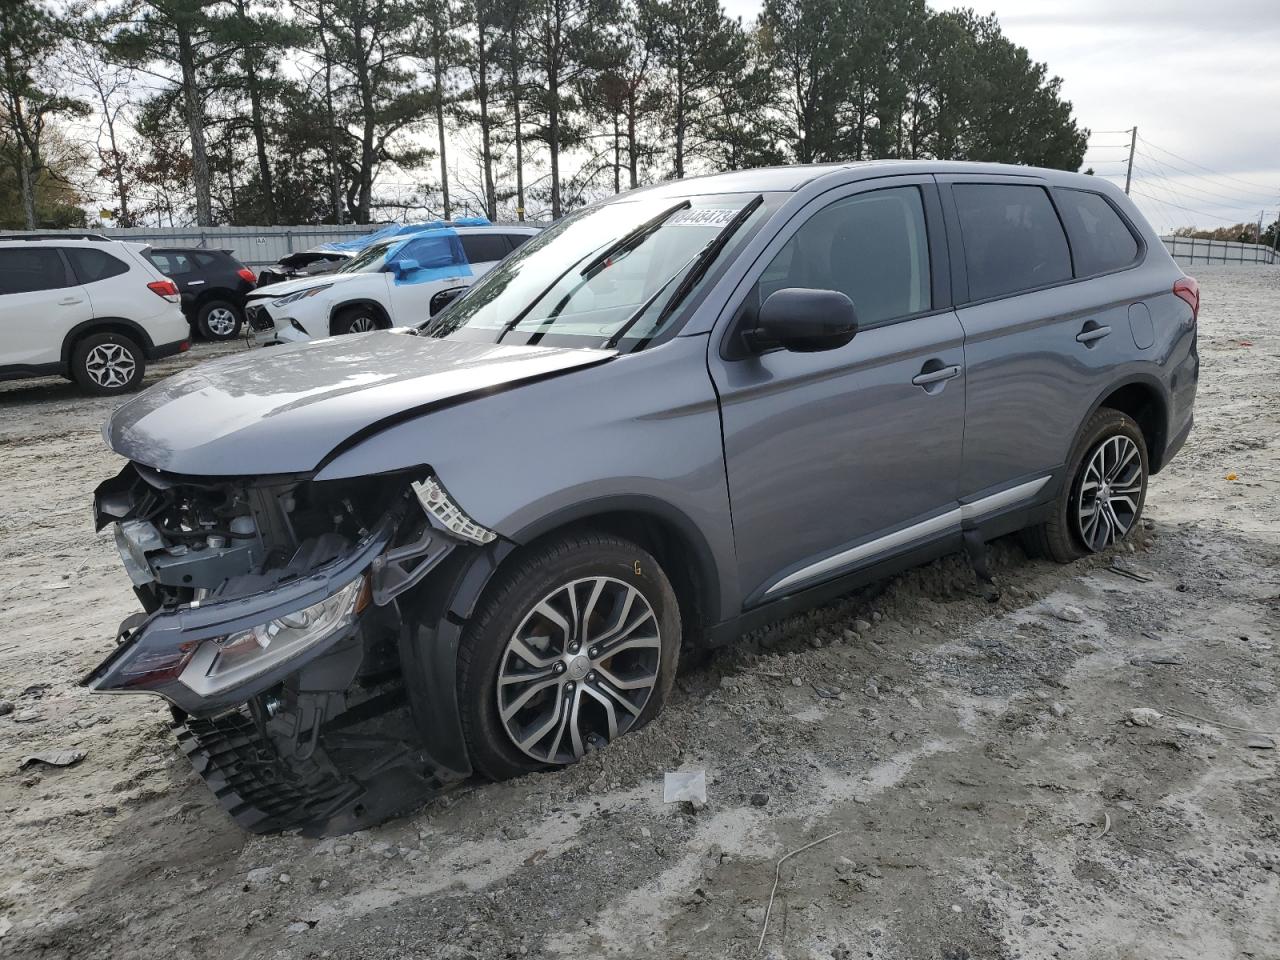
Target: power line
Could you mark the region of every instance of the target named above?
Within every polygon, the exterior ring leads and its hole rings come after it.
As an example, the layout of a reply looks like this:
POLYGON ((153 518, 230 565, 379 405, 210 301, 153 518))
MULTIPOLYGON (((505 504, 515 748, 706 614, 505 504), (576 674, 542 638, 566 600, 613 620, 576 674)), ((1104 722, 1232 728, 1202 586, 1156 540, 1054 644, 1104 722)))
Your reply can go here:
POLYGON ((1276 202, 1276 194, 1267 199, 1257 199, 1221 194, 1193 184, 1187 184, 1162 172, 1141 166, 1135 168, 1143 171, 1150 179, 1168 180, 1170 192, 1191 195, 1191 199, 1211 202, 1216 205, 1234 209, 1255 209, 1260 206, 1266 206, 1276 202))
POLYGON ((1232 180, 1255 189, 1259 189, 1269 192, 1274 192, 1274 186, 1264 186, 1258 183, 1218 172, 1153 143, 1145 138, 1140 138, 1144 144, 1216 176, 1225 179, 1232 180))
MULTIPOLYGON (((1226 218, 1213 214, 1187 207, 1181 204, 1175 203, 1171 201, 1161 201, 1157 198, 1149 194, 1140 191, 1136 189, 1131 189, 1131 193, 1138 195, 1157 202, 1164 202, 1187 212, 1195 214, 1199 216, 1211 218, 1230 225, 1234 225, 1243 221, 1232 218, 1226 218)), ((1146 181, 1140 181, 1146 186, 1152 186, 1146 181)))
MULTIPOLYGON (((1207 188, 1197 187, 1200 192, 1212 194, 1220 198, 1232 200, 1246 200, 1254 205, 1272 203, 1280 192, 1280 188, 1274 188, 1261 194, 1244 195, 1237 192, 1228 193, 1223 190, 1211 190, 1207 188)), ((1198 181, 1210 182, 1216 189, 1219 185, 1200 174, 1193 173, 1167 160, 1161 160, 1140 150, 1139 155, 1153 164, 1170 180, 1179 179, 1167 174, 1168 169, 1173 169, 1186 176, 1198 181)))

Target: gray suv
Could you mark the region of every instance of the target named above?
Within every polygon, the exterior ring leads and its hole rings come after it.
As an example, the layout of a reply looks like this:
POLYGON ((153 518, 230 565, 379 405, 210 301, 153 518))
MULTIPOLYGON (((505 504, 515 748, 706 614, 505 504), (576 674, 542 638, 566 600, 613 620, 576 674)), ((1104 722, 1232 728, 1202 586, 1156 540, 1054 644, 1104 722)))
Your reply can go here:
POLYGON ((1197 291, 1128 199, 1104 180, 1048 170, 943 162, 883 162, 755 170, 661 184, 581 209, 530 241, 424 326, 349 336, 216 360, 168 378, 120 407, 104 433, 128 465, 96 491, 96 525, 110 527, 144 610, 122 623, 117 650, 85 679, 95 691, 156 693, 171 702, 180 743, 236 820, 251 830, 343 831, 377 821, 474 772, 498 779, 571 762, 655 717, 670 693, 681 649, 721 646, 747 630, 917 563, 1020 531, 1033 552, 1064 562, 1114 545, 1138 525, 1148 481, 1186 440, 1197 386, 1197 291))

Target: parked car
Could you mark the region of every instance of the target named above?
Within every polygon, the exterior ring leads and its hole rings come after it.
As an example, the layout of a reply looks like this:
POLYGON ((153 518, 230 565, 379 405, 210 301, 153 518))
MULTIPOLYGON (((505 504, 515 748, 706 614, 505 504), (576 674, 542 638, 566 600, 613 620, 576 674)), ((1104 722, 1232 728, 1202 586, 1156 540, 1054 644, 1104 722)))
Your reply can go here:
POLYGON ((665 183, 576 211, 518 250, 418 332, 375 332, 240 356, 169 378, 115 412, 104 434, 128 465, 96 490, 97 527, 112 526, 144 609, 121 626, 122 644, 86 680, 95 691, 159 693, 173 705, 183 747, 239 823, 256 830, 357 828, 475 771, 497 779, 570 763, 654 718, 669 695, 682 647, 716 647, 760 625, 911 565, 965 548, 981 570, 986 540, 1023 530, 1031 550, 1063 562, 1112 548, 1139 526, 1149 477, 1169 463, 1191 430, 1198 375, 1198 292, 1124 193, 1097 177, 999 165, 901 161, 755 170, 665 183))
POLYGON ((453 297, 540 230, 535 227, 445 226, 390 237, 371 244, 332 273, 320 277, 288 281, 254 293, 248 300, 248 318, 257 343, 267 345, 421 323, 445 307, 453 297))
POLYGON ((230 340, 240 334, 247 297, 255 288, 257 279, 254 272, 237 259, 232 251, 197 248, 164 247, 151 249, 147 255, 154 265, 177 284, 181 293, 181 307, 193 329, 202 337, 209 340, 230 340))
POLYGON ((0 379, 59 375, 75 381, 88 392, 101 395, 121 393, 139 388, 147 363, 188 349, 190 332, 178 306, 179 293, 175 284, 157 271, 144 255, 145 246, 99 239, 0 239, 0 379))
POLYGON ((350 259, 355 254, 346 252, 321 250, 309 250, 289 254, 270 266, 259 271, 258 286, 260 288, 292 279, 322 275, 336 270, 350 259))

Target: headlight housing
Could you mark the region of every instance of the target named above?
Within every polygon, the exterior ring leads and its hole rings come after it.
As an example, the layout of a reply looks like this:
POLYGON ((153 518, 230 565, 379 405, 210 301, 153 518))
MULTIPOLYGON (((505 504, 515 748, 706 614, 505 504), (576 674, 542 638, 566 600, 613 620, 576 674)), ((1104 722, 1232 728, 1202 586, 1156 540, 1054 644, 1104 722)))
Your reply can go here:
POLYGON ((333 283, 328 283, 307 288, 290 294, 272 301, 273 306, 278 307, 298 302, 298 301, 312 297, 332 287, 333 283))
POLYGON ((369 602, 368 579, 362 574, 325 599, 308 607, 261 624, 201 643, 180 674, 179 680, 198 695, 208 697, 251 680, 350 625, 369 602))

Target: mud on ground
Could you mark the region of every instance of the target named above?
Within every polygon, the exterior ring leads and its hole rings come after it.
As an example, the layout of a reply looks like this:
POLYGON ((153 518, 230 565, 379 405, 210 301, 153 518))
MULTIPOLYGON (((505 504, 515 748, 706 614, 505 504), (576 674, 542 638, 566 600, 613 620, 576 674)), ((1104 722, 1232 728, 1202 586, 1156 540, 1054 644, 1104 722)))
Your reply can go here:
MULTIPOLYGON (((1147 528, 1132 548, 1066 568, 1027 560, 1012 543, 995 547, 1002 599, 988 603, 959 559, 931 565, 758 635, 682 676, 674 702, 656 723, 568 771, 470 787, 377 829, 340 839, 252 838, 231 825, 176 749, 158 701, 87 696, 74 682, 110 649, 116 623, 134 607, 111 540, 91 531, 90 490, 119 467, 98 434, 111 401, 87 401, 59 380, 0 385, 0 616, 0 695, 15 707, 0 723, 0 956, 57 958, 755 957, 779 856, 835 833, 784 863, 761 955, 794 958, 1280 958, 1280 756, 1266 744, 1280 740, 1280 380, 1279 270, 1203 268, 1199 424, 1184 452, 1150 487, 1147 528), (660 803, 664 771, 706 769, 710 802, 701 812, 660 803), (76 767, 18 769, 24 755, 55 748, 85 751, 76 767), (1134 707, 1158 712, 1148 727, 1125 721, 1134 707)), ((155 368, 155 378, 218 351, 207 346, 155 368)))

